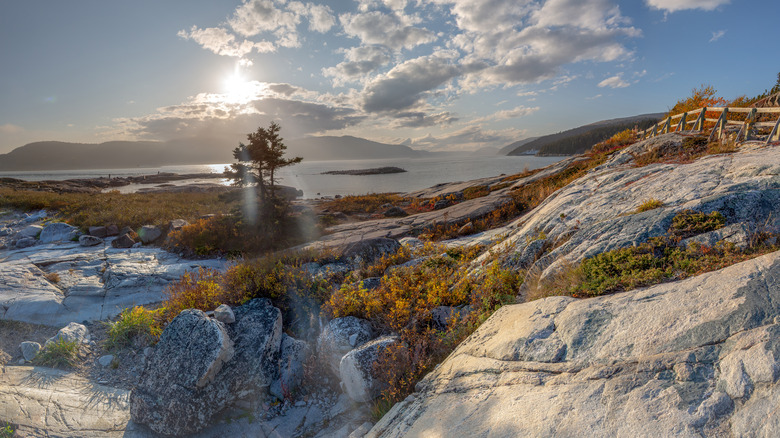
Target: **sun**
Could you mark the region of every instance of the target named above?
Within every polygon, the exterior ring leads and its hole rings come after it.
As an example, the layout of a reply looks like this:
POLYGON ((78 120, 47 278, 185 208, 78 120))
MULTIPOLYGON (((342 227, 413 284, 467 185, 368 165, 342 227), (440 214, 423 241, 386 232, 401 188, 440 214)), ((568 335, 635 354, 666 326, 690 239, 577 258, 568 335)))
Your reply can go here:
POLYGON ((229 103, 246 103, 257 97, 257 83, 254 81, 247 81, 243 76, 238 73, 235 73, 225 79, 224 83, 225 95, 225 101, 229 103))

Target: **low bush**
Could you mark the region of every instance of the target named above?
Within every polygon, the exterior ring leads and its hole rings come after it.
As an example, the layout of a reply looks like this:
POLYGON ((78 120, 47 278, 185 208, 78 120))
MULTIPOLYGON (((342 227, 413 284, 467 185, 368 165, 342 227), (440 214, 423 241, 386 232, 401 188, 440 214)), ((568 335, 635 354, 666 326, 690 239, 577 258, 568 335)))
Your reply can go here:
POLYGON ((636 212, 639 213, 663 207, 664 203, 659 200, 654 198, 650 198, 643 202, 637 207, 636 212))
POLYGON ((36 365, 59 368, 71 368, 75 366, 79 358, 79 346, 77 341, 67 341, 62 338, 60 338, 46 346, 36 355, 32 362, 36 365))
POLYGON ((155 343, 158 339, 161 333, 161 329, 158 322, 160 310, 148 310, 139 306, 123 310, 116 321, 108 323, 108 338, 105 343, 105 347, 109 350, 115 350, 130 346, 144 346, 155 343))
POLYGON ((15 431, 14 427, 11 423, 4 421, 3 421, 1 426, 0 424, 0 438, 13 438, 15 435, 15 431))
POLYGON ((674 216, 669 230, 669 234, 676 237, 684 238, 721 228, 725 225, 726 219, 720 212, 714 211, 708 214, 691 210, 684 210, 674 216))

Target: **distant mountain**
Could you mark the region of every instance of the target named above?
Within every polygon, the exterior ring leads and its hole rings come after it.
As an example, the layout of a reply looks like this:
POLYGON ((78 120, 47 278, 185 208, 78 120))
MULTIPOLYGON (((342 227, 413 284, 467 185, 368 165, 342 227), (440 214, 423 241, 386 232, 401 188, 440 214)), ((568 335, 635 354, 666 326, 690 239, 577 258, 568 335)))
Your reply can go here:
POLYGON ((539 138, 538 136, 529 138, 517 141, 509 145, 503 147, 498 150, 498 155, 512 155, 509 153, 518 148, 539 138))
POLYGON ((100 169, 125 168, 215 163, 225 163, 232 160, 232 147, 213 139, 181 139, 167 142, 141 141, 112 141, 98 144, 72 143, 53 141, 34 142, 20 147, 8 153, 0 155, 0 171, 57 170, 100 169))
POLYGON ((306 160, 338 160, 361 159, 404 158, 417 158, 421 156, 421 152, 404 145, 380 143, 351 136, 318 136, 284 141, 288 148, 288 156, 301 156, 306 160))
POLYGON ((507 155, 524 155, 529 153, 539 155, 569 155, 583 153, 595 144, 608 138, 620 131, 631 128, 637 125, 642 129, 651 125, 661 119, 663 113, 653 113, 634 116, 600 121, 554 134, 539 137, 532 141, 522 140, 506 146, 501 150, 508 150, 507 155))
MULTIPOLYGON (((17 148, 6 154, 0 154, 0 171, 65 170, 94 169, 109 169, 179 165, 223 163, 229 163, 233 161, 232 151, 237 143, 208 138, 175 139, 167 142, 141 141, 114 141, 97 144, 73 143, 54 141, 35 142, 17 148)), ((343 137, 314 137, 285 141, 288 148, 287 156, 301 156, 306 160, 335 160, 418 157, 424 154, 402 145, 384 144, 350 136, 343 137)))

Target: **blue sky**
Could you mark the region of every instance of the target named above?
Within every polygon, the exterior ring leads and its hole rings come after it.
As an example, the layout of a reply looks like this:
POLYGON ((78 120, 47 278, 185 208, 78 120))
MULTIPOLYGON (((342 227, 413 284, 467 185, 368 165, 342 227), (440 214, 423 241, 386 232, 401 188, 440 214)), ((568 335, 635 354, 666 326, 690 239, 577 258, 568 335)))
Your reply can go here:
POLYGON ((110 140, 163 140, 201 136, 223 140, 230 149, 248 133, 272 120, 280 122, 285 139, 311 135, 351 135, 428 150, 468 150, 488 146, 499 147, 523 138, 555 132, 599 120, 665 110, 702 83, 713 85, 724 98, 758 94, 773 85, 780 67, 776 49, 780 3, 775 0, 630 0, 350 0, 317 2, 280 0, 212 1, 27 1, 0 2, 0 154, 32 141, 57 140, 95 143, 110 140))

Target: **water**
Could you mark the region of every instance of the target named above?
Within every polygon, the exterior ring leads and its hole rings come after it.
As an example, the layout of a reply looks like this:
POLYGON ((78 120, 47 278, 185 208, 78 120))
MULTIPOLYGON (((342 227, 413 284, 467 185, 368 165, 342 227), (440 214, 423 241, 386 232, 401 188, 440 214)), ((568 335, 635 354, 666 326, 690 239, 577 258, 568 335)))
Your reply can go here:
MULTIPOLYGON (((526 169, 536 169, 559 161, 562 157, 512 156, 490 156, 484 157, 452 154, 423 158, 328 161, 308 161, 283 169, 279 173, 281 184, 293 186, 304 191, 304 198, 326 196, 392 192, 408 192, 427 188, 440 183, 462 181, 507 174, 519 173, 526 169), (321 175, 326 171, 376 168, 394 166, 406 169, 406 173, 374 175, 321 175)), ((227 164, 212 164, 208 165, 166 166, 155 168, 113 169, 105 170, 82 170, 23 172, 0 172, 0 176, 36 181, 41 180, 61 180, 79 178, 93 178, 105 176, 119 177, 154 174, 158 172, 189 173, 212 173, 221 172, 227 164)), ((220 182, 227 185, 228 180, 208 179, 197 182, 220 182)))

